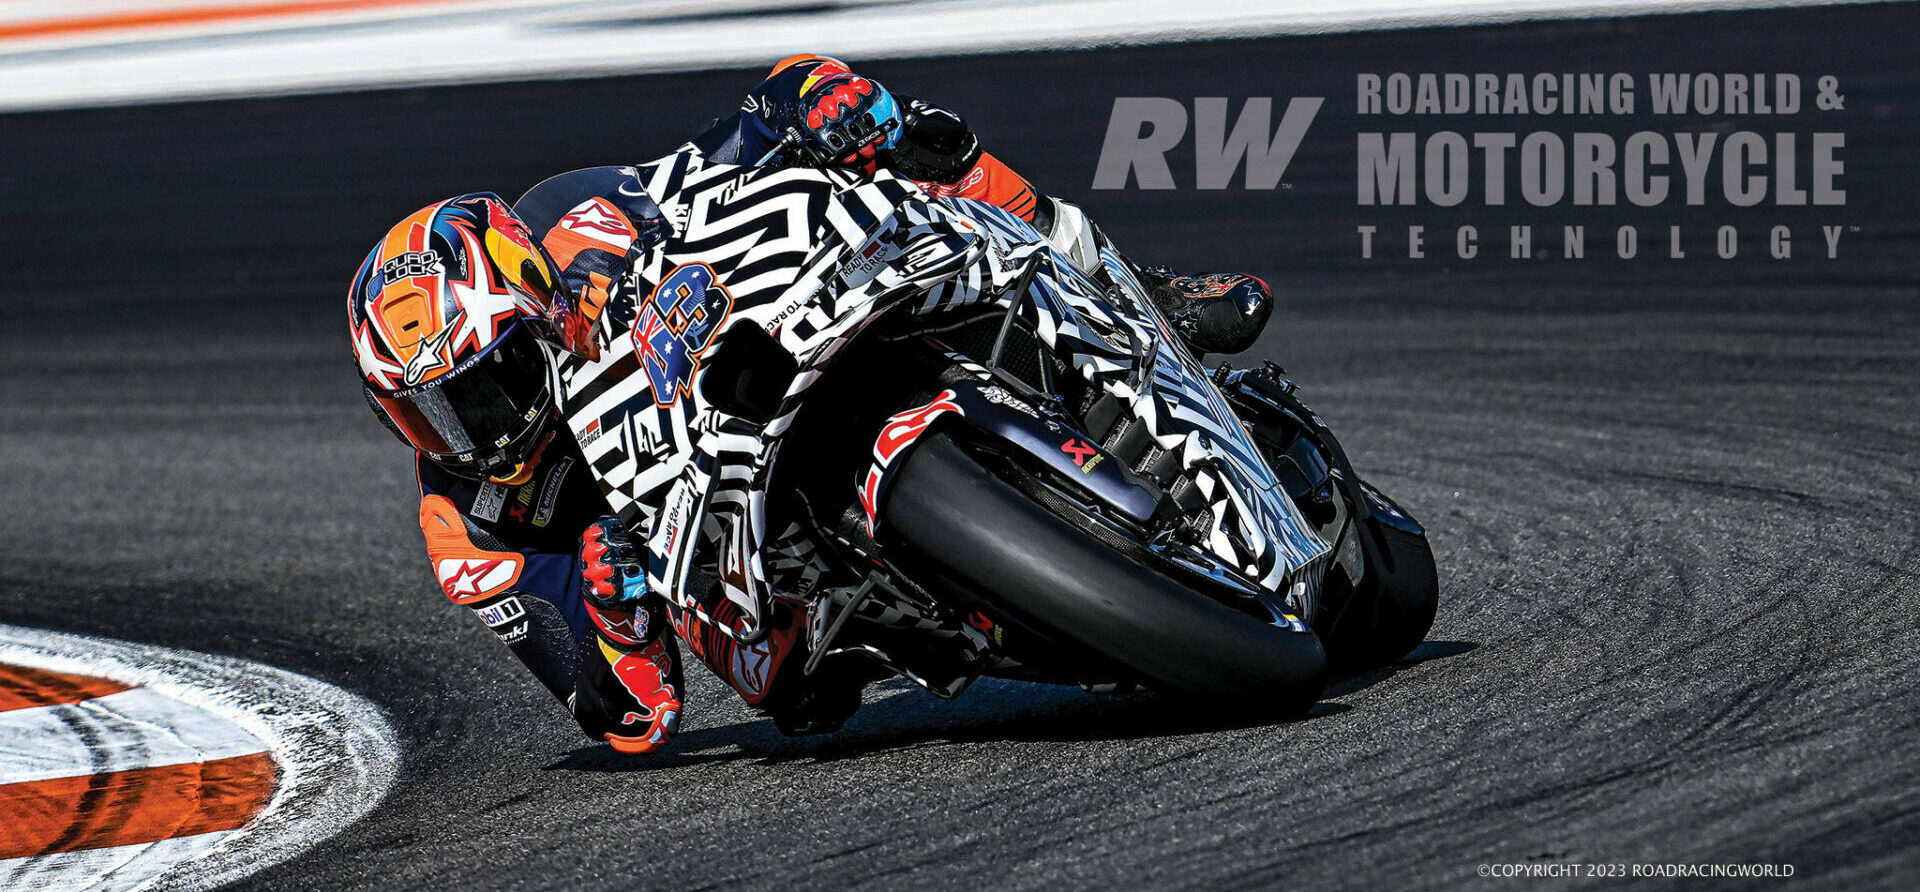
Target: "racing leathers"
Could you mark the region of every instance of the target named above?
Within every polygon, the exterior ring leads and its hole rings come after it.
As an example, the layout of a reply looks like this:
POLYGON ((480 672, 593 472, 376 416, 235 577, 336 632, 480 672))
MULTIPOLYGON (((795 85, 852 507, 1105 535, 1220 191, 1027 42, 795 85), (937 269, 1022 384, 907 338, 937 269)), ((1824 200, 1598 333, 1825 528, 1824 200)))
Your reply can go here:
MULTIPOLYGON (((801 617, 792 611, 776 610, 770 634, 750 644, 740 641, 646 587, 643 517, 630 526, 613 517, 574 432, 552 419, 544 442, 512 480, 469 480, 422 456, 417 459, 422 526, 430 559, 447 598, 473 611, 570 710, 588 736, 628 753, 655 750, 674 735, 685 704, 681 649, 734 689, 747 704, 765 711, 785 730, 804 733, 833 730, 857 707, 859 679, 779 671, 797 648, 801 617)), ((630 259, 659 241, 668 225, 657 206, 629 178, 630 169, 594 168, 553 177, 528 192, 514 207, 561 272, 578 315, 559 334, 570 349, 596 351, 588 333, 629 271, 630 259)))
POLYGON ((682 708, 683 672, 661 599, 630 582, 638 572, 635 553, 619 528, 570 434, 556 430, 509 483, 460 477, 421 455, 416 464, 421 497, 420 520, 430 561, 445 596, 455 604, 470 609, 570 711, 590 738, 607 741, 622 752, 645 752, 663 745, 674 735, 682 708))

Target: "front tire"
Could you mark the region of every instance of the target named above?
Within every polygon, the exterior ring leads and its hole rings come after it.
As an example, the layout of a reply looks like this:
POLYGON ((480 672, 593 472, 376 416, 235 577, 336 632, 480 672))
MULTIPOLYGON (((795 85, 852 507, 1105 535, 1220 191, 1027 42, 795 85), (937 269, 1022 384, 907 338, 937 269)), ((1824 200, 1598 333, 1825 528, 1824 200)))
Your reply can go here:
POLYGON ((1357 672, 1398 662, 1423 642, 1437 614, 1438 596, 1437 568, 1426 537, 1368 519, 1358 532, 1365 552, 1366 577, 1359 589, 1351 594, 1349 603, 1325 631, 1325 641, 1334 669, 1343 673, 1357 672))
POLYGON ((944 434, 928 434, 914 447, 881 508, 883 526, 949 579, 1049 635, 1089 649, 1140 675, 1154 688, 1197 698, 1242 700, 1286 715, 1304 711, 1319 698, 1328 668, 1325 653, 1316 635, 1271 625, 1216 602, 1161 573, 1128 558, 1040 506, 981 465, 944 434))

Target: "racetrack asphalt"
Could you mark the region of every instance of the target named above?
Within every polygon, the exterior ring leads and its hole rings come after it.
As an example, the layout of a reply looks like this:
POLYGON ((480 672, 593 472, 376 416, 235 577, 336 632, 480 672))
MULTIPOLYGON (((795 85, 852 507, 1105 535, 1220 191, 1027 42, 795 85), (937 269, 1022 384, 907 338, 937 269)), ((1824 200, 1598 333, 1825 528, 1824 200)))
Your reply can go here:
MULTIPOLYGON (((1251 715, 1188 716, 1165 700, 985 681, 951 704, 892 681, 837 735, 788 740, 697 671, 685 732, 671 752, 628 760, 591 745, 487 631, 437 594, 421 552, 409 462, 355 395, 340 298, 361 254, 393 219, 446 194, 488 187, 509 195, 558 169, 651 157, 734 101, 755 75, 745 72, 22 115, 0 118, 0 229, 13 245, 0 294, 0 620, 261 659, 354 690, 389 710, 406 749, 400 781, 376 812, 300 858, 241 883, 244 888, 1215 887, 1599 886, 1599 879, 1479 880, 1483 863, 1789 863, 1799 887, 1908 889, 1920 875, 1919 604, 1919 302, 1912 147, 1920 101, 1910 5, 1227 42, 874 65, 884 83, 953 102, 1046 189, 1083 201, 1137 258, 1265 273, 1286 296, 1256 354, 1283 361, 1365 474, 1430 526, 1442 580, 1442 608, 1427 643, 1402 665, 1337 683, 1307 719, 1270 725, 1251 715), (1850 260, 1427 262, 1354 258, 1351 131, 1350 101, 1354 71, 1674 70, 1831 72, 1849 86, 1849 204, 1835 220, 1862 229, 1850 260), (1331 97, 1278 192, 1087 191, 1112 95, 1331 97)), ((1769 213, 1711 208, 1649 211, 1649 224, 1714 225, 1770 226, 1769 213)), ((1439 225, 1474 215, 1423 209, 1439 225)))

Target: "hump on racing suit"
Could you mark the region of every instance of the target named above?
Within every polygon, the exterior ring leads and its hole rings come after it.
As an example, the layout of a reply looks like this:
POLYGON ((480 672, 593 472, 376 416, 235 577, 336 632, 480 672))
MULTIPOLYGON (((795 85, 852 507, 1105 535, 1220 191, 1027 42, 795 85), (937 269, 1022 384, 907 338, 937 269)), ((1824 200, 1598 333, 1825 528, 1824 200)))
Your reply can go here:
MULTIPOLYGON (((800 142, 840 121, 838 137, 826 140, 844 147, 851 140, 863 151, 828 162, 868 172, 879 165, 911 179, 932 195, 985 201, 1026 220, 1080 271, 1111 286, 1113 282, 1101 256, 1102 248, 1120 254, 1079 206, 1038 192, 1028 181, 982 147, 977 136, 959 113, 913 97, 891 92, 830 56, 805 53, 782 59, 744 101, 740 111, 695 141, 695 150, 733 152, 713 159, 755 165, 780 152, 782 141, 800 142), (865 151, 872 145, 885 146, 881 151, 865 151)), ((1272 308, 1272 290, 1258 277, 1236 274, 1184 276, 1164 267, 1143 267, 1129 263, 1133 275, 1152 292, 1154 301, 1189 345, 1200 352, 1237 353, 1249 348, 1265 325, 1272 308)))
MULTIPOLYGON (((627 273, 630 254, 660 242, 667 234, 667 224, 656 205, 638 185, 632 168, 596 167, 564 173, 537 184, 514 204, 514 212, 526 222, 561 271, 562 277, 574 295, 581 324, 590 327, 598 322, 616 283, 627 273)), ((586 353, 593 354, 590 337, 581 341, 586 353)))

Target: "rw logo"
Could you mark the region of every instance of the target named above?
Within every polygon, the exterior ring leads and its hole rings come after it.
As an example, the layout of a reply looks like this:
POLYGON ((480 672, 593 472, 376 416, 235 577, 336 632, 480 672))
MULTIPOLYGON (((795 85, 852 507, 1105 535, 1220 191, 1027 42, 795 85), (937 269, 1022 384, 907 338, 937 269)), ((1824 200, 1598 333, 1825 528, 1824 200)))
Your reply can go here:
MULTIPOLYGON (((1244 159, 1246 189, 1275 189, 1324 99, 1297 97, 1289 101, 1276 130, 1272 123, 1272 98, 1256 97, 1247 99, 1229 132, 1227 118, 1228 100, 1222 97, 1202 97, 1194 100, 1193 122, 1196 188, 1225 189, 1244 159)), ((1130 172, 1142 189, 1165 190, 1178 188, 1164 155, 1184 140, 1190 119, 1186 106, 1176 99, 1153 97, 1116 97, 1093 183, 1094 190, 1126 189, 1130 172)))

